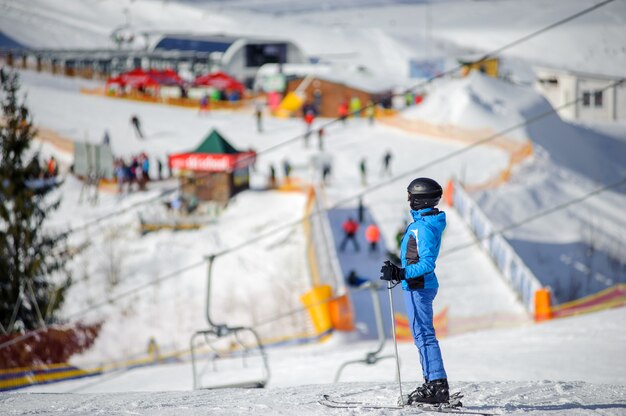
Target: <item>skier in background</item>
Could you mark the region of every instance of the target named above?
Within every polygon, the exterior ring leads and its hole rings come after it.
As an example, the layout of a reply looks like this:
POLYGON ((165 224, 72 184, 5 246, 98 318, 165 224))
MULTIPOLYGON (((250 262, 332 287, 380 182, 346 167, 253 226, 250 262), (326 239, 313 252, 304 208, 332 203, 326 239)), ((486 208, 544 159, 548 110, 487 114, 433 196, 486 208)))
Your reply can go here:
POLYGON ((354 287, 358 287, 370 281, 357 275, 356 271, 353 268, 346 277, 346 281, 349 286, 354 287))
POLYGON ((378 227, 372 222, 365 230, 365 237, 367 241, 370 245, 370 253, 378 251, 377 246, 380 239, 380 232, 378 227))
POLYGON ((376 104, 372 101, 370 100, 367 104, 364 111, 365 111, 365 115, 367 118, 369 122, 370 126, 374 125, 374 121, 376 113, 376 104))
POLYGON ((324 140, 325 132, 323 127, 320 127, 318 131, 318 148, 321 152, 324 148, 324 140))
POLYGON ((362 197, 359 197, 358 202, 357 211, 357 215, 358 221, 360 224, 364 223, 365 217, 365 209, 362 197))
POLYGON ((341 243, 339 248, 340 252, 344 251, 349 240, 354 244, 355 250, 357 253, 360 249, 358 243, 356 239, 356 234, 358 230, 359 226, 358 222, 351 217, 350 217, 342 224, 342 228, 344 232, 344 237, 341 243))
POLYGON ((276 186, 276 172, 275 168, 273 164, 270 164, 269 169, 269 187, 270 189, 274 189, 276 186))
POLYGON ((142 174, 143 178, 147 181, 151 180, 150 179, 149 173, 150 169, 150 162, 148 156, 144 153, 143 152, 140 156, 142 174))
POLYGON ((257 102, 255 106, 255 114, 257 130, 258 134, 263 132, 263 121, 262 123, 263 115, 263 111, 262 104, 258 102, 257 102))
POLYGON ((361 114, 360 115, 362 105, 361 101, 358 96, 353 96, 350 101, 349 106, 349 111, 351 115, 352 116, 356 118, 360 118, 361 114))
POLYGON ((110 138, 109 131, 107 130, 105 130, 104 135, 102 140, 102 144, 107 145, 111 144, 110 143, 110 138))
POLYGON ((439 285, 435 272, 435 264, 439 253, 442 233, 446 225, 446 214, 436 208, 442 195, 442 187, 431 178, 416 178, 408 186, 408 199, 414 221, 407 227, 401 243, 401 268, 387 260, 382 267, 380 279, 393 282, 401 282, 403 290, 408 318, 415 344, 419 351, 421 365, 425 382, 409 395, 408 404, 417 403, 428 403, 432 404, 447 403, 449 399, 449 389, 440 349, 435 333, 433 321, 433 308, 432 303, 437 293, 439 285))
POLYGON ((141 126, 141 123, 137 115, 133 115, 131 118, 131 123, 135 130, 136 134, 138 138, 143 139, 144 137, 141 126))
POLYGON ((58 165, 56 160, 54 156, 51 156, 50 160, 48 161, 47 170, 49 177, 56 177, 58 174, 58 165))
POLYGON ((157 159, 157 163, 158 179, 161 180, 163 179, 162 170, 163 167, 161 159, 159 159, 161 158, 157 159))
POLYGON ((362 186, 367 186, 367 175, 366 158, 362 158, 359 164, 359 168, 361 176, 361 180, 362 186))
POLYGON ((199 104, 199 114, 206 114, 209 112, 210 100, 208 94, 205 93, 201 98, 199 104))
POLYGON ((322 104, 322 94, 321 90, 317 89, 313 92, 313 105, 315 113, 316 116, 320 116, 321 112, 322 104))
POLYGON ((304 143, 306 148, 308 148, 309 139, 311 134, 312 127, 315 117, 313 109, 308 109, 304 116, 305 128, 304 143))
POLYGON ((331 176, 332 171, 332 167, 330 163, 326 161, 326 162, 323 163, 322 170, 322 180, 324 185, 328 185, 330 176, 331 176))
POLYGON ((348 103, 347 100, 342 100, 338 108, 338 115, 343 125, 344 124, 345 125, 347 120, 349 111, 348 107, 348 103))
POLYGON ((387 150, 384 155, 383 157, 381 173, 383 175, 391 176, 392 175, 391 168, 391 161, 393 157, 391 151, 387 150))
POLYGON ((292 167, 290 163, 287 159, 284 159, 283 162, 283 169, 285 181, 287 184, 290 183, 290 176, 292 169, 292 167))

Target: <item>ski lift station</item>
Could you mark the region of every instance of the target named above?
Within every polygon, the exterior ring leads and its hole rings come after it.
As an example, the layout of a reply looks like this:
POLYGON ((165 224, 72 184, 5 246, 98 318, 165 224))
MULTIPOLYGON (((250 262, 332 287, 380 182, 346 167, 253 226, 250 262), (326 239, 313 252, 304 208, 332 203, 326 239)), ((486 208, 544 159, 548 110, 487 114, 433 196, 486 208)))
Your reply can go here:
POLYGON ((296 64, 308 63, 308 59, 297 45, 290 41, 278 39, 240 37, 220 35, 174 34, 161 34, 153 45, 153 51, 191 51, 209 53, 212 69, 219 69, 233 76, 247 85, 245 86, 251 87, 257 72, 260 67, 268 63, 281 64, 291 63, 296 64))

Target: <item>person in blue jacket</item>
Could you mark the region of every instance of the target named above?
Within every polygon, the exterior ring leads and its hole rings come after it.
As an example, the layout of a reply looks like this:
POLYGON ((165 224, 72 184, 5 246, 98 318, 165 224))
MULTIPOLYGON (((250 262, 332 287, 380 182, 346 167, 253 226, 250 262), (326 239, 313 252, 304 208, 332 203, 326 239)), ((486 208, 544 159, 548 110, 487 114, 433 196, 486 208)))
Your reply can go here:
POLYGON ((433 301, 437 293, 439 285, 435 271, 436 262, 440 248, 442 234, 446 225, 446 215, 436 207, 442 197, 442 188, 435 180, 428 178, 417 178, 410 183, 407 189, 413 222, 408 225, 401 241, 401 268, 388 261, 381 268, 381 280, 401 282, 409 321, 415 344, 418 349, 425 382, 409 395, 408 403, 447 403, 449 399, 449 388, 439 345, 435 335, 433 320, 433 301))

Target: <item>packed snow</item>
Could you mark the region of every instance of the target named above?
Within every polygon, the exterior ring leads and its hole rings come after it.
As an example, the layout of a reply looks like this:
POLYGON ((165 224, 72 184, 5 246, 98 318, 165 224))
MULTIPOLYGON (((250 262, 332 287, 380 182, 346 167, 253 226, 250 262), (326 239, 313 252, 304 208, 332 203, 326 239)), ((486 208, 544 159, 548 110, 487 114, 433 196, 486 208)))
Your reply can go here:
MULTIPOLYGON (((21 71, 22 88, 36 125, 74 141, 100 142, 108 130, 115 155, 126 158, 144 151, 154 160, 193 148, 215 127, 236 147, 260 152, 250 190, 238 195, 223 213, 198 231, 162 231, 142 236, 138 229, 141 216, 159 215, 175 180, 150 184, 147 191, 118 194, 101 191, 97 205, 83 200, 83 184, 69 174, 59 191, 64 202, 47 225, 54 229, 75 229, 69 244, 82 248, 70 264, 75 280, 61 315, 69 319, 105 323, 92 349, 71 359, 72 364, 86 366, 141 355, 152 338, 164 353, 187 350, 192 332, 206 327, 207 254, 234 250, 215 259, 211 311, 217 321, 237 325, 260 325, 267 335, 278 336, 308 327, 306 313, 272 322, 272 318, 301 307, 299 297, 310 288, 304 231, 297 223, 305 214, 306 194, 265 190, 269 168, 289 159, 299 180, 317 182, 320 178, 310 162, 319 152, 299 141, 279 145, 304 133, 302 120, 264 117, 265 133, 257 133, 252 109, 199 114, 196 110, 119 100, 80 93, 80 89, 100 86, 96 82, 21 71), (138 114, 147 133, 144 141, 135 138, 129 119, 138 114), (280 230, 241 249, 237 247, 276 228, 280 230)), ((298 1, 179 2, 140 0, 123 2, 38 0, 27 6, 15 1, 0 0, 0 31, 25 44, 45 48, 111 47, 111 31, 127 22, 136 30, 184 31, 275 36, 295 40, 308 54, 351 65, 364 65, 402 86, 408 85, 409 59, 445 58, 450 54, 485 52, 594 4, 587 0, 544 2, 489 1, 395 2, 349 0, 315 5, 298 1)), ((484 330, 440 339, 452 391, 463 391, 467 409, 495 414, 626 415, 625 308, 534 325, 488 256, 476 245, 442 257, 437 266, 441 287, 435 303, 435 313, 447 309, 450 321, 487 323, 484 330)), ((370 338, 335 333, 327 342, 296 346, 278 346, 267 349, 271 372, 268 388, 261 390, 230 389, 194 391, 188 354, 178 362, 109 372, 101 376, 32 387, 0 395, 2 414, 311 414, 418 414, 418 409, 330 409, 318 403, 322 395, 393 406, 398 398, 394 359, 389 357, 372 366, 357 364, 346 367, 339 383, 332 380, 343 362, 363 359, 378 345, 370 338)), ((328 130, 325 152, 333 158, 333 173, 323 195, 327 207, 355 211, 360 192, 371 216, 381 228, 386 247, 395 247, 395 234, 407 219, 405 184, 415 176, 431 176, 444 184, 452 176, 476 187, 489 181, 509 166, 509 154, 498 147, 482 146, 426 169, 417 169, 430 161, 463 148, 464 144, 352 118, 345 127, 334 123, 328 130), (390 149, 394 181, 380 173, 382 154, 390 149), (371 190, 361 184, 357 162, 367 159, 371 190)), ((515 168, 509 183, 473 194, 496 225, 505 226, 624 178, 624 126, 585 126, 566 123, 555 115, 513 133, 512 138, 533 143, 534 155, 515 168)), ((623 262, 625 221, 623 186, 598 194, 591 200, 509 231, 505 236, 561 302, 625 281, 623 262), (566 285, 571 277, 580 284, 566 285)), ((506 53, 511 78, 528 83, 532 76, 531 64, 542 63, 614 75, 622 74, 626 63, 623 41, 625 3, 617 1, 506 53)), ((549 108, 548 103, 528 86, 514 85, 475 74, 465 79, 436 82, 422 106, 400 116, 473 129, 503 130, 549 108)), ((404 394, 421 382, 417 352, 411 343, 398 344, 404 394)), ((445 207, 449 221, 441 249, 474 241, 474 237, 453 208, 445 207)), ((37 142, 42 157, 57 156, 66 174, 72 156, 47 143, 37 142)), ((241 376, 244 371, 222 371, 210 380, 241 376)), ((388 338, 382 355, 393 356, 393 345, 388 338)), ((383 316, 388 326, 390 305, 383 303, 383 316)), ((366 277, 377 280, 378 270, 374 268, 366 277)))

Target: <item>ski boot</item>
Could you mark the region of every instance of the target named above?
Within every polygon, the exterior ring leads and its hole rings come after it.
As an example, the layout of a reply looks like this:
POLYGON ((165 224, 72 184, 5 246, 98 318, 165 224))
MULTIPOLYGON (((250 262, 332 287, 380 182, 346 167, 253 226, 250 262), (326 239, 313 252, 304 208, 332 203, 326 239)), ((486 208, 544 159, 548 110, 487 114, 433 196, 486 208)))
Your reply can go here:
POLYGON ((408 396, 407 404, 432 404, 436 405, 441 404, 448 404, 450 399, 448 383, 446 379, 439 379, 426 382, 411 393, 408 396))

